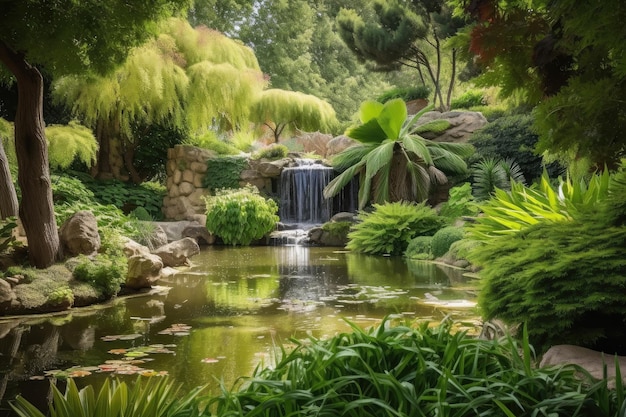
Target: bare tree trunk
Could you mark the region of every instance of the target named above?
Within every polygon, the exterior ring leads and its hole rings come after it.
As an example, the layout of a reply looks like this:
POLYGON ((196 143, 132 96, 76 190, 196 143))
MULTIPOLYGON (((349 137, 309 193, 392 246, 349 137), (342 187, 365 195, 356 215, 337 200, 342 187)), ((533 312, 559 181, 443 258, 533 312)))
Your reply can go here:
POLYGON ((446 98, 446 102, 445 104, 447 109, 450 109, 451 105, 451 98, 455 82, 456 72, 456 53, 457 51, 454 47, 452 50, 452 72, 448 89, 446 98))
POLYGON ((124 136, 121 139, 122 150, 122 154, 124 165, 130 176, 131 181, 135 184, 141 184, 143 181, 143 179, 139 173, 134 165, 134 158, 135 152, 137 145, 131 142, 124 136))
POLYGON ((22 194, 19 212, 28 242, 30 262, 38 268, 46 268, 55 262, 59 253, 59 237, 54 214, 49 168, 48 151, 44 130, 43 111, 43 79, 39 71, 27 62, 24 55, 11 50, 4 42, 0 41, 0 59, 17 79, 18 103, 14 126, 15 130, 16 151, 18 163, 18 181, 22 194))
POLYGON ((1 139, 0 142, 0 218, 5 219, 8 217, 16 217, 18 214, 18 204, 17 195, 13 183, 7 157, 1 139))

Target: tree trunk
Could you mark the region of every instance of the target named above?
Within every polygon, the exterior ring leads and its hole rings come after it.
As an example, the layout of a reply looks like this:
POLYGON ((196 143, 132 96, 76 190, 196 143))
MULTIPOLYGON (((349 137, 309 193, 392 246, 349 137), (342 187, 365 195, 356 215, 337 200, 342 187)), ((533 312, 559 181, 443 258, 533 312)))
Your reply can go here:
POLYGON ((59 237, 54 214, 49 168, 48 151, 44 130, 43 111, 43 79, 39 71, 28 63, 23 54, 17 53, 8 47, 4 42, 0 41, 0 59, 16 78, 18 91, 18 105, 14 124, 16 153, 18 162, 18 181, 22 195, 19 214, 27 236, 30 262, 37 268, 47 268, 55 262, 59 253, 59 237))
POLYGON ((18 204, 17 195, 13 183, 7 157, 1 139, 0 142, 0 218, 5 219, 8 217, 16 217, 18 214, 18 204))

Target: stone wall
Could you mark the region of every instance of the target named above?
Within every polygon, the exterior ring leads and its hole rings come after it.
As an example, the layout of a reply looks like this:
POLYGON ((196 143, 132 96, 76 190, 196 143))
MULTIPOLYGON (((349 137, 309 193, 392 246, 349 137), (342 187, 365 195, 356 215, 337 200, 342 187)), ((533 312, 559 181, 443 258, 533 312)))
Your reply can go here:
POLYGON ((209 193, 202 185, 203 180, 207 167, 207 160, 215 156, 215 152, 187 145, 178 145, 168 150, 168 159, 166 167, 167 177, 167 195, 164 199, 163 208, 164 217, 168 220, 185 220, 194 221, 204 224, 205 204, 203 197, 209 193))

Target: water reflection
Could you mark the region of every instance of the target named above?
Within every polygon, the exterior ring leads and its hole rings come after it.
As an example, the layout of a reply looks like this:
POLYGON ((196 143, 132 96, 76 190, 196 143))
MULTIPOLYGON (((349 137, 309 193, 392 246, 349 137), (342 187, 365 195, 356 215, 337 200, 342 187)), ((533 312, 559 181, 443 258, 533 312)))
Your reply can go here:
POLYGON ((147 296, 117 300, 109 305, 90 309, 77 309, 68 314, 51 317, 9 319, 0 320, 0 415, 8 414, 7 401, 20 392, 33 399, 45 399, 49 382, 30 379, 42 376, 88 375, 76 379, 79 386, 87 384, 98 385, 115 371, 120 377, 139 372, 167 372, 188 388, 204 384, 217 393, 219 379, 228 387, 240 376, 249 375, 259 363, 270 363, 275 345, 289 343, 290 337, 327 337, 350 329, 342 318, 348 318, 359 325, 368 326, 388 314, 439 320, 448 313, 456 317, 472 317, 475 313, 467 307, 474 297, 472 287, 459 271, 424 263, 406 263, 403 259, 365 256, 324 248, 291 247, 208 248, 192 259, 195 265, 174 276, 161 280, 163 291, 147 296), (460 300, 469 304, 444 304, 444 300, 460 300))

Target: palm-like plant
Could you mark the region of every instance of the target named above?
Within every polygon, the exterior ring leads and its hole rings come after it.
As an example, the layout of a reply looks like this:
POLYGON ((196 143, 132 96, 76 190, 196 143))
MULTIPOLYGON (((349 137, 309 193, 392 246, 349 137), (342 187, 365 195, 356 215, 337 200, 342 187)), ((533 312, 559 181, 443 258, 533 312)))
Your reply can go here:
MULTIPOLYGON (((360 110, 360 124, 347 130, 346 135, 356 140, 360 143, 345 150, 334 157, 332 161, 334 168, 343 172, 330 182, 324 190, 324 197, 329 198, 335 195, 358 174, 360 179, 359 200, 359 209, 363 208, 369 203, 381 204, 385 202, 410 201, 422 202, 428 198, 432 184, 446 184, 448 175, 463 174, 468 170, 463 157, 468 156, 474 151, 470 145, 462 144, 437 142, 425 139, 416 132, 416 124, 419 119, 430 107, 424 109, 408 120, 405 102, 401 99, 394 99, 383 104, 375 101, 367 101, 362 104, 360 110)), ((428 126, 419 126, 422 131, 428 126)))

